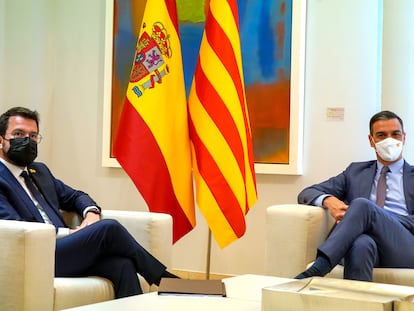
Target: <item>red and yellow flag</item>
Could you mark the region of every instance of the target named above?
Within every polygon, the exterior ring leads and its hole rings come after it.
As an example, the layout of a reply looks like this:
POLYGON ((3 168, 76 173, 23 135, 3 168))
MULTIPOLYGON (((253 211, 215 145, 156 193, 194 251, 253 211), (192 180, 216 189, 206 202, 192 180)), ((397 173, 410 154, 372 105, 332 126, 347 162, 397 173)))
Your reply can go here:
POLYGON ((114 154, 120 164, 131 178, 146 202, 150 211, 167 213, 173 216, 173 238, 174 242, 190 231, 195 225, 194 202, 192 180, 191 160, 186 97, 185 93, 181 51, 179 39, 176 5, 175 0, 148 0, 146 6, 138 40, 125 101, 120 120, 117 134, 114 144, 114 154))
POLYGON ((237 4, 236 0, 210 0, 203 38, 189 99, 190 129, 190 135, 193 147, 193 168, 195 177, 197 193, 197 204, 207 221, 212 233, 221 248, 244 235, 246 229, 245 220, 245 215, 257 200, 251 133, 245 95, 239 32, 237 4))

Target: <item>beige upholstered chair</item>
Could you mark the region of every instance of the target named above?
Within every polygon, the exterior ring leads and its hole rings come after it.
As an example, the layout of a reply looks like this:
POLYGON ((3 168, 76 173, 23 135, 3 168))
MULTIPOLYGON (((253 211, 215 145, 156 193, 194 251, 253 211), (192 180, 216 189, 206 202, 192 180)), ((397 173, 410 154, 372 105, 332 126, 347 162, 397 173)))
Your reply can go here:
MULTIPOLYGON (((51 225, 7 220, 0 220, 0 309, 4 311, 12 310, 17 311, 48 311, 57 310, 114 299, 114 293, 112 283, 107 279, 96 277, 72 278, 54 278, 54 265, 55 231, 51 225)), ((102 217, 116 219, 126 227, 136 240, 162 262, 169 267, 171 263, 172 243, 172 219, 170 215, 158 213, 123 211, 113 211, 107 210, 103 212, 102 217)), ((70 214, 66 214, 65 218, 71 223, 78 223, 80 219, 70 214)), ((140 277, 141 285, 144 291, 147 292, 156 288, 150 288, 144 279, 140 277)))
MULTIPOLYGON (((274 205, 267 208, 266 215, 266 273, 272 275, 292 278, 304 270, 315 259, 317 246, 322 243, 325 239, 334 222, 327 210, 319 207, 296 204, 287 204, 283 205, 274 205)), ((375 268, 373 278, 375 282, 401 285, 414 286, 414 269, 405 269, 375 268)), ((326 277, 337 278, 343 278, 343 267, 339 265, 326 277)))

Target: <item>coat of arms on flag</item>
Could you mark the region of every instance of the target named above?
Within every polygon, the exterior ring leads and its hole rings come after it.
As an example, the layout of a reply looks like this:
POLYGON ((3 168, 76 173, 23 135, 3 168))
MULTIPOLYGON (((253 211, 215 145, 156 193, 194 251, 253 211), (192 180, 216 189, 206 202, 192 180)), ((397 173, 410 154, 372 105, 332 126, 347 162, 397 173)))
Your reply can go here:
POLYGON ((169 71, 169 67, 164 58, 170 58, 172 55, 172 51, 167 30, 162 23, 157 22, 153 24, 150 35, 145 30, 141 35, 138 42, 130 77, 130 82, 134 83, 139 82, 139 86, 135 85, 133 89, 135 94, 140 97, 146 89, 154 88, 155 83, 162 83, 162 79, 169 71))

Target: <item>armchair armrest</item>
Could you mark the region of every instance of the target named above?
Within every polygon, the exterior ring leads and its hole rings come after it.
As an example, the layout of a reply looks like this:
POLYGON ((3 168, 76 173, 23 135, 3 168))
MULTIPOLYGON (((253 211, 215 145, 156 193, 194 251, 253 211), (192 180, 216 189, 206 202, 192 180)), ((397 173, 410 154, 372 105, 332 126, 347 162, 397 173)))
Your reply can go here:
POLYGON ((293 277, 303 271, 309 263, 315 259, 317 247, 323 242, 332 226, 333 221, 328 212, 322 208, 314 206, 298 204, 287 204, 283 205, 274 205, 267 208, 266 213, 266 244, 265 269, 267 274, 283 277, 293 277))
POLYGON ((54 256, 56 236, 55 232, 55 228, 51 225, 40 223, 6 220, 0 220, 0 243, 1 247, 0 260, 0 301, 4 310, 53 310, 54 278, 54 256))

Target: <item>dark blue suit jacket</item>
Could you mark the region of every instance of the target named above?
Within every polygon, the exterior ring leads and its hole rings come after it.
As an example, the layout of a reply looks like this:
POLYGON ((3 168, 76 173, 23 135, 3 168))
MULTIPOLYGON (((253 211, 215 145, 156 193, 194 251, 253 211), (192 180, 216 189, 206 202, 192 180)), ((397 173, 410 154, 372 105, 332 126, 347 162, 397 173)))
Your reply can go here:
MULTIPOLYGON (((64 221, 59 210, 72 211, 82 215, 84 208, 92 205, 97 206, 95 202, 90 196, 83 192, 72 188, 55 178, 44 163, 35 162, 28 166, 28 170, 38 188, 48 203, 64 221)), ((35 206, 31 199, 20 184, 4 164, 0 162, 0 219, 13 220, 18 220, 34 222, 44 222, 38 210, 35 206)))
MULTIPOLYGON (((356 198, 369 198, 376 172, 376 160, 371 161, 351 163, 342 173, 323 182, 306 188, 299 193, 298 198, 298 203, 307 204, 312 205, 314 200, 322 194, 330 194, 334 196, 348 204, 356 198)), ((409 214, 414 214, 414 167, 405 162, 404 161, 403 170, 403 181, 406 204, 409 214)))

